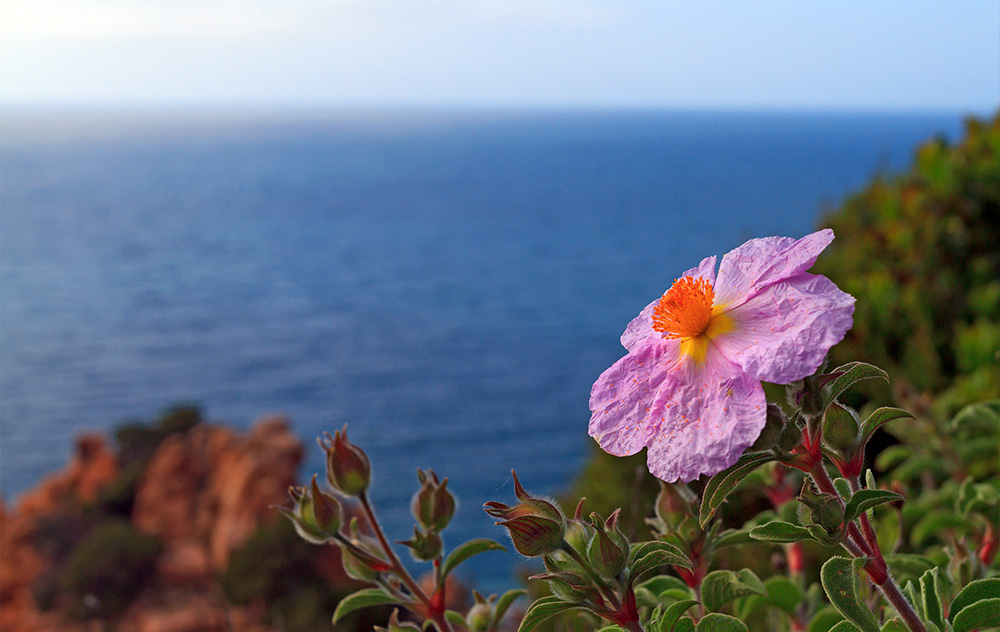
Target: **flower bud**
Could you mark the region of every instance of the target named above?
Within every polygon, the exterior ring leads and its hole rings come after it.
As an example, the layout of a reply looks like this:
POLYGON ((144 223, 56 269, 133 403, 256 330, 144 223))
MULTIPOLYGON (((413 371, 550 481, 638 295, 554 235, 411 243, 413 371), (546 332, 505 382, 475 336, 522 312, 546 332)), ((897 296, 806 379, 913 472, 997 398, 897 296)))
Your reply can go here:
POLYGON ((350 535, 348 539, 354 547, 341 546, 341 561, 346 574, 351 578, 363 581, 373 581, 379 573, 391 569, 391 565, 380 557, 378 543, 371 537, 361 534, 357 518, 352 518, 349 529, 350 535))
POLYGON ((397 542, 406 546, 411 549, 411 555, 418 561, 429 561, 435 559, 441 554, 443 546, 442 540, 440 536, 435 530, 431 529, 425 532, 421 532, 417 527, 414 527, 414 536, 409 540, 397 542))
POLYGON ((825 529, 827 533, 833 536, 839 535, 842 529, 844 520, 844 515, 843 508, 838 500, 833 498, 828 498, 813 509, 812 516, 813 520, 825 529))
POLYGON ((758 437, 752 445, 750 451, 755 452, 769 450, 777 445, 786 425, 786 420, 781 408, 772 403, 768 403, 766 409, 766 422, 758 437))
POLYGON ((420 632, 421 628, 417 625, 411 622, 405 622, 401 623, 398 618, 399 612, 398 608, 394 610, 388 622, 388 627, 385 628, 378 626, 373 627, 375 632, 420 632))
POLYGON ((566 521, 560 509, 549 501, 529 495, 522 487, 514 471, 512 471, 515 489, 515 494, 521 503, 513 507, 494 501, 485 503, 484 509, 489 515, 502 519, 495 524, 506 527, 516 549, 523 555, 531 557, 553 552, 559 548, 563 541, 566 521))
POLYGON ((695 496, 685 484, 680 482, 673 484, 660 481, 660 491, 655 503, 654 510, 657 517, 671 527, 677 528, 685 517, 691 514, 695 496))
POLYGON ((823 440, 829 446, 835 449, 842 449, 852 445, 858 439, 859 425, 857 414, 852 410, 834 402, 827 407, 823 417, 823 440))
POLYGON ((468 613, 466 620, 468 627, 471 632, 485 632, 489 627, 493 621, 494 611, 488 600, 484 599, 477 591, 473 591, 475 603, 468 613))
POLYGON ((337 533, 341 525, 342 517, 342 511, 340 503, 332 496, 320 490, 316 481, 317 477, 314 475, 311 482, 312 507, 316 525, 324 532, 332 536, 337 533))
POLYGON ((418 479, 421 483, 421 487, 411 500, 411 510, 415 518, 422 527, 439 531, 443 530, 449 523, 455 512, 456 504, 454 497, 447 489, 448 478, 440 482, 435 474, 431 469, 425 473, 418 469, 418 479))
POLYGON ((333 438, 327 432, 319 442, 320 446, 325 450, 327 459, 327 480, 332 488, 348 496, 357 496, 363 493, 368 489, 371 478, 371 470, 368 458, 364 451, 359 447, 347 441, 346 424, 342 431, 335 431, 333 438))
POLYGON ((294 504, 292 510, 278 508, 282 513, 291 520, 298 534, 308 542, 315 544, 323 544, 332 538, 340 528, 341 520, 341 507, 337 500, 331 496, 319 490, 314 475, 309 488, 297 487, 290 487, 289 492, 294 504))
POLYGON ((601 529, 596 529, 587 549, 587 553, 591 564, 599 574, 608 579, 614 579, 624 570, 627 553, 617 544, 601 529))
POLYGON ((507 528, 515 548, 518 552, 527 557, 534 557, 556 551, 562 545, 564 529, 559 522, 538 516, 524 515, 512 519, 495 523, 507 528))

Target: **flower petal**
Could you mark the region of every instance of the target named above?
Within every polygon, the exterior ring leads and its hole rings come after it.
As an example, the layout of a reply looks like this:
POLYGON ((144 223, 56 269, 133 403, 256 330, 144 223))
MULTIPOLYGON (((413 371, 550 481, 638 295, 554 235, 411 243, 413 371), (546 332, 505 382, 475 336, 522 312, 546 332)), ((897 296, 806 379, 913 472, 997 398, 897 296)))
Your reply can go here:
POLYGON ((689 482, 703 475, 713 475, 732 465, 757 438, 766 421, 766 401, 760 382, 749 376, 715 349, 710 348, 705 363, 700 366, 688 358, 667 374, 652 405, 652 418, 646 423, 654 429, 648 452, 648 465, 651 473, 668 482, 682 481, 689 482))
POLYGON ((667 375, 680 359, 679 341, 656 338, 647 340, 613 365, 600 376, 593 386, 590 401, 591 417, 588 434, 594 437, 605 451, 620 456, 633 454, 647 445, 651 431, 646 421, 657 391, 667 375))
MULTIPOLYGON (((652 316, 654 309, 661 299, 658 297, 643 309, 638 316, 631 321, 622 335, 621 340, 622 345, 630 351, 649 337, 655 335, 659 338, 661 335, 653 329, 652 316)), ((691 276, 695 278, 706 278, 711 282, 715 282, 715 272, 716 256, 711 256, 702 260, 699 266, 686 271, 682 276, 691 276)))
POLYGON ((818 256, 834 238, 833 230, 825 229, 796 240, 788 237, 769 237, 750 240, 723 256, 715 288, 715 305, 731 308, 746 302, 768 286, 802 273, 812 266, 818 256))
POLYGON ((851 326, 855 299, 823 276, 805 273, 769 286, 741 305, 725 312, 733 321, 734 329, 717 337, 713 341, 722 354, 755 379, 782 384, 801 379, 815 372, 831 347, 840 341, 851 326))

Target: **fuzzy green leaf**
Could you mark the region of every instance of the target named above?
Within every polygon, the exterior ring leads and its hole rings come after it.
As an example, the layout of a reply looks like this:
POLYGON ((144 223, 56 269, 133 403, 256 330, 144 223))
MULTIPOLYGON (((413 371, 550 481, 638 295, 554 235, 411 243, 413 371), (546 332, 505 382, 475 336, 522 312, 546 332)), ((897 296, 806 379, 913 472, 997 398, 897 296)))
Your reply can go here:
POLYGON ((1000 626, 1000 598, 990 598, 978 601, 965 607, 954 617, 953 626, 954 632, 966 632, 983 628, 1000 626))
POLYGON ((861 445, 865 445, 878 428, 890 421, 901 418, 914 418, 913 414, 905 410, 891 407, 881 407, 876 410, 862 423, 861 432, 861 445))
POLYGON ((717 509, 739 483, 748 475, 762 465, 779 459, 779 457, 770 452, 759 452, 742 455, 736 463, 727 469, 714 475, 707 483, 703 492, 699 515, 699 522, 703 529, 712 517, 717 509))
POLYGON ((669 565, 680 566, 690 570, 694 568, 692 562, 680 549, 667 543, 658 541, 652 541, 631 545, 629 557, 629 581, 633 582, 643 575, 663 565, 669 565))
POLYGON ((835 625, 844 619, 842 615, 836 609, 831 606, 824 606, 811 619, 808 626, 808 632, 828 632, 835 625))
POLYGON ((464 617, 459 613, 453 610, 446 610, 444 614, 445 618, 456 632, 463 632, 468 631, 468 625, 464 617))
POLYGON ((925 572, 936 566, 935 562, 924 556, 913 554, 884 555, 886 562, 892 570, 894 574, 907 576, 914 579, 918 578, 925 572))
POLYGON ((715 613, 710 613, 700 620, 696 627, 696 632, 749 632, 746 624, 731 616, 715 613))
POLYGON ((563 601, 557 597, 550 596, 540 598, 531 605, 526 612, 518 628, 518 632, 528 632, 544 621, 563 612, 574 609, 587 609, 583 604, 563 601))
POLYGON ((692 619, 688 617, 685 617, 679 620, 671 632, 695 632, 695 627, 694 623, 692 619))
POLYGON ((926 618, 936 625, 940 628, 944 628, 944 620, 938 587, 938 578, 939 568, 934 568, 924 573, 920 578, 920 583, 922 599, 922 605, 926 618))
POLYGON ((494 609, 494 613, 492 621, 493 626, 496 626, 503 618, 507 611, 516 599, 528 594, 526 589, 512 589, 507 591, 502 595, 499 598, 494 609))
POLYGON ((707 609, 712 612, 717 612, 721 607, 738 598, 750 595, 767 595, 767 589, 755 574, 750 569, 743 569, 737 572, 726 570, 719 570, 708 573, 702 581, 702 601, 707 609))
POLYGON ((862 601, 858 595, 857 586, 858 573, 865 561, 864 559, 852 560, 840 557, 833 557, 825 563, 821 569, 821 581, 824 589, 830 601, 845 618, 853 623, 863 632, 878 632, 878 623, 873 613, 862 601))
POLYGON ((721 533, 717 539, 712 544, 713 550, 717 550, 728 547, 754 543, 754 539, 750 536, 750 531, 746 529, 730 529, 721 533))
POLYGON ((467 541, 455 548, 447 557, 442 566, 442 577, 446 577, 456 567, 466 560, 478 554, 489 551, 506 551, 506 548, 494 540, 482 538, 467 541))
POLYGON ((656 632, 672 632, 678 621, 688 609, 700 602, 688 599, 677 602, 668 607, 659 620, 656 625, 656 632))
POLYGON ((841 621, 835 625, 831 628, 829 632, 862 632, 854 624, 848 621, 841 621))
POLYGON ((360 609, 373 606, 397 603, 397 599, 378 588, 368 588, 356 592, 346 597, 339 602, 334 612, 331 623, 335 624, 345 616, 350 613, 360 609))
POLYGON ((962 610, 972 604, 995 596, 1000 594, 1000 577, 984 579, 972 581, 959 592, 951 604, 949 615, 949 620, 953 621, 957 614, 962 610))
POLYGON ((880 632, 910 632, 908 627, 903 622, 895 618, 884 623, 881 628, 880 632))
POLYGON ((750 532, 750 537, 759 541, 775 543, 790 543, 804 540, 811 539, 809 531, 804 527, 790 523, 781 521, 773 521, 753 528, 750 532))
POLYGON ((853 494, 845 507, 844 520, 845 524, 850 522, 857 518, 867 510, 884 503, 904 500, 903 496, 897 493, 886 490, 874 489, 862 489, 853 494))
POLYGON ((856 383, 866 380, 879 378, 888 381, 888 374, 878 367, 862 362, 852 362, 835 369, 830 373, 842 373, 824 388, 825 400, 829 405, 856 383))

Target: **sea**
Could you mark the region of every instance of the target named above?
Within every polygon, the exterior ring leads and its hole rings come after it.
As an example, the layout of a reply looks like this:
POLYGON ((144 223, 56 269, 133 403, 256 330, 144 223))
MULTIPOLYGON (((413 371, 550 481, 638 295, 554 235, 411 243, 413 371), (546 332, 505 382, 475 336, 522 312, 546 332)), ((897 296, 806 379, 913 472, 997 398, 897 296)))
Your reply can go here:
MULTIPOLYGON (((907 168, 917 144, 933 137, 961 138, 962 113, 651 111, 336 110, 6 110, 0 112, 0 488, 6 503, 67 461, 77 432, 109 432, 124 420, 150 420, 173 404, 194 402, 214 421, 245 429, 267 412, 286 414, 308 447, 302 478, 323 470, 316 435, 348 425, 350 439, 368 451, 374 468, 373 499, 392 539, 412 535, 409 503, 419 467, 444 475, 461 502, 445 545, 476 537, 507 538, 481 508, 485 500, 513 501, 512 468, 529 491, 555 495, 566 489, 590 452, 588 396, 595 378, 625 353, 618 339, 628 322, 687 268, 759 235, 801 236, 817 228, 822 215, 871 180, 907 168)), ((479 586, 489 590, 509 584, 518 556, 488 552, 470 564, 479 586)))

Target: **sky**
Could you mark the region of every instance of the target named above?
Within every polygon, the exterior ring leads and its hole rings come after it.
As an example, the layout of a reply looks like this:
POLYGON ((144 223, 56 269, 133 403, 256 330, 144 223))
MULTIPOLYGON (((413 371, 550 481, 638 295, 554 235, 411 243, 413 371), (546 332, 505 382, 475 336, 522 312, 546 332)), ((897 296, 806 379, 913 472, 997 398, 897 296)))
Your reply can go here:
POLYGON ((174 105, 329 106, 412 106, 644 108, 953 110, 991 112, 1000 105, 1000 0, 925 1, 845 0, 836 2, 703 0, 680 2, 667 0, 4 0, 0 7, 0 106, 174 105))

